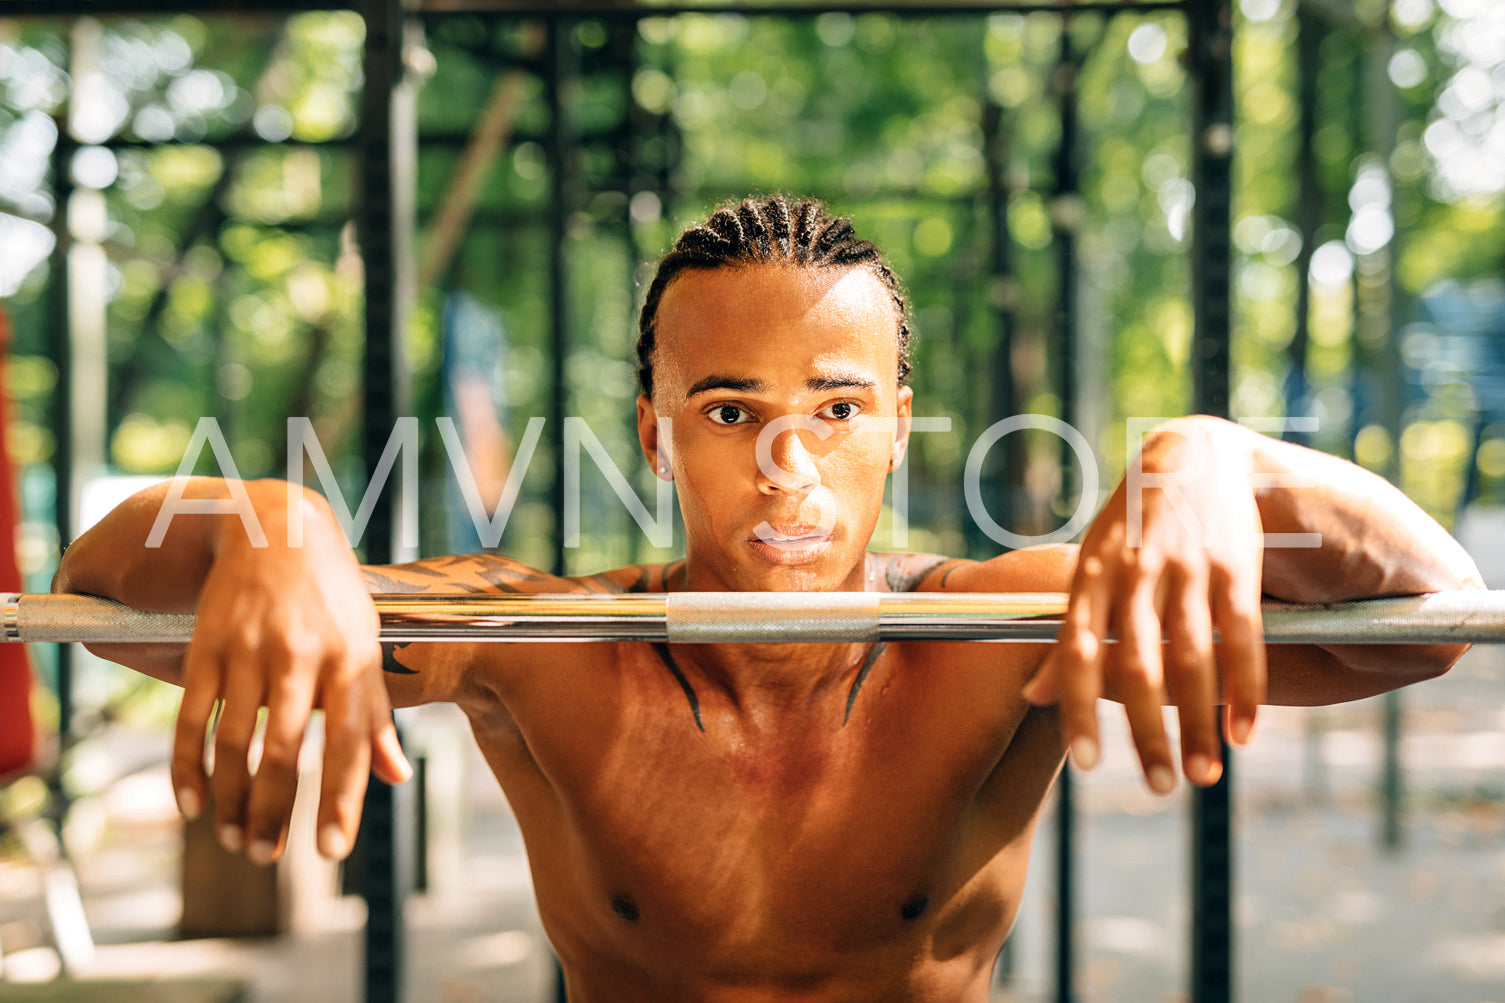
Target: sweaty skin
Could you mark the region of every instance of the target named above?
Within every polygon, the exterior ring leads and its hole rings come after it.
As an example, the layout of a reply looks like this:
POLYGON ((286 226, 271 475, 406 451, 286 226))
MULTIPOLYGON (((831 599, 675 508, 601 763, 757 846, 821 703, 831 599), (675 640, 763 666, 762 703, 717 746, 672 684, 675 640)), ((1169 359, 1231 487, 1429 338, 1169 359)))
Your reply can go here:
MULTIPOLYGON (((985 1001, 991 966, 1018 909, 1035 823, 1068 745, 1083 766, 1097 758, 1095 705, 1100 694, 1123 703, 1150 786, 1168 791, 1178 763, 1165 736, 1162 708, 1174 703, 1182 722, 1181 774, 1199 784, 1218 777, 1217 708, 1226 702, 1229 733, 1246 739, 1258 703, 1326 703, 1366 696, 1442 673, 1463 649, 1283 646, 1264 651, 1258 629, 1259 595, 1321 601, 1479 585, 1472 562, 1443 531, 1387 484, 1346 463, 1206 418, 1173 422, 1145 441, 1145 472, 1202 470, 1176 488, 1147 490, 1137 517, 1120 485, 1082 544, 1028 549, 983 562, 868 553, 886 478, 906 449, 911 392, 896 385, 895 310, 869 271, 755 266, 683 273, 661 300, 653 398, 638 401, 639 437, 652 468, 676 481, 687 534, 683 561, 559 579, 500 556, 468 555, 357 570, 323 502, 266 482, 247 486, 274 543, 255 551, 234 516, 177 518, 159 551, 142 548, 164 491, 154 488, 127 503, 69 549, 55 588, 111 596, 147 609, 198 609, 199 627, 190 648, 99 646, 99 653, 187 686, 173 766, 181 804, 192 809, 206 782, 199 755, 215 696, 226 697, 214 785, 218 823, 263 860, 282 852, 297 743, 311 707, 332 715, 320 847, 338 857, 349 844, 365 762, 394 777, 404 769, 385 726, 386 706, 450 700, 462 708, 523 829, 543 923, 562 961, 571 1001, 985 1001), (365 592, 733 590, 1071 591, 1069 619, 1057 646, 895 642, 884 645, 415 644, 387 649, 380 673, 365 592), (259 705, 269 705, 268 748, 254 777, 246 770, 244 742, 259 705), (278 544, 280 526, 295 509, 308 517, 312 541, 300 551, 278 544), (1260 533, 1320 532, 1318 548, 1262 550, 1260 533), (1126 543, 1136 517, 1144 539, 1126 543)), ((202 480, 191 493, 221 498, 225 485, 202 480)))

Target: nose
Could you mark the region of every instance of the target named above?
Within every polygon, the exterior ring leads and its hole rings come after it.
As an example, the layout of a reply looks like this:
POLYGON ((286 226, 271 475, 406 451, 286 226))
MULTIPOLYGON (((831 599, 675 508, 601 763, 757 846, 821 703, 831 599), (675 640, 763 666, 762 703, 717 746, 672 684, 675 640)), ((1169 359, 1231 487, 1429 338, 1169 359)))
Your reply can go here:
POLYGON ((769 495, 780 493, 806 494, 820 484, 820 477, 814 457, 804 443, 800 432, 791 430, 775 435, 768 451, 759 450, 757 482, 760 492, 769 495))

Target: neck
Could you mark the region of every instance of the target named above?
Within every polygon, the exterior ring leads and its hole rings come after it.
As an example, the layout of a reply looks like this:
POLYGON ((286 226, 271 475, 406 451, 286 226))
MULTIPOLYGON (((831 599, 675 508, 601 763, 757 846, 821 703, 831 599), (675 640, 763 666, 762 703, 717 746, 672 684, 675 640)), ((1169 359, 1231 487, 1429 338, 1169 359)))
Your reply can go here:
MULTIPOLYGON (((683 672, 703 680, 724 695, 738 711, 777 708, 788 711, 824 705, 835 693, 843 703, 855 677, 873 646, 867 643, 794 644, 741 644, 674 645, 672 657, 683 672)), ((874 557, 867 554, 831 591, 881 591, 874 557)), ((678 582, 670 582, 671 590, 726 590, 721 583, 702 580, 693 562, 687 558, 678 582)))

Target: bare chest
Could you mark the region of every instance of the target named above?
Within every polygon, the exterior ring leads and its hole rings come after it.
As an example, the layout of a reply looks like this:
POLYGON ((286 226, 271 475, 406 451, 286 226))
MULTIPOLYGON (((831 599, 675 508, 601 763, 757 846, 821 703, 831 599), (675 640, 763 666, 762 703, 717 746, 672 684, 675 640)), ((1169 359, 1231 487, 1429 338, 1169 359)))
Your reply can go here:
POLYGON ((546 915, 546 893, 570 899, 572 918, 650 945, 694 945, 703 964, 735 966, 793 962, 796 957, 830 958, 915 938, 982 906, 994 917, 1011 916, 1038 797, 1035 783, 1023 783, 1018 803, 988 803, 1024 707, 1005 698, 980 703, 964 673, 932 673, 896 658, 877 671, 845 715, 845 698, 760 718, 755 724, 702 693, 699 723, 679 681, 663 669, 615 674, 611 686, 580 687, 566 714, 519 713, 518 725, 527 747, 526 763, 492 757, 522 823, 546 915), (1000 854, 1013 841, 1019 854, 1000 854))

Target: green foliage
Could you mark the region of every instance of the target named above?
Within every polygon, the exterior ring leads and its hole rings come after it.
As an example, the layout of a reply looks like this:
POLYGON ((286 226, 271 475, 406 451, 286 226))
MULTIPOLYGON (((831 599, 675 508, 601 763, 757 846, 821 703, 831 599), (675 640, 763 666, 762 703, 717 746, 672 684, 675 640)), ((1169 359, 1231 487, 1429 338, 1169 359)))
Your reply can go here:
MULTIPOLYGON (((647 494, 632 428, 634 314, 650 264, 680 228, 723 199, 773 190, 822 196, 883 245, 905 282, 915 319, 918 413, 953 417, 953 435, 920 437, 913 452, 911 546, 958 550, 979 543, 965 521, 958 483, 969 445, 997 415, 1000 332, 1009 325, 1017 406, 1060 413, 1059 241, 1076 239, 1083 422, 1108 474, 1124 463, 1124 418, 1182 413, 1189 399, 1191 174, 1185 24, 1175 13, 1060 16, 1050 14, 917 18, 877 13, 779 18, 718 14, 576 23, 566 42, 563 134, 579 141, 565 161, 551 163, 550 42, 542 25, 451 16, 429 22, 418 97, 417 249, 426 254, 475 128, 505 73, 516 77, 516 103, 490 167, 480 174, 458 249, 418 297, 407 348, 417 410, 433 437, 444 295, 462 289, 497 311, 510 341, 502 387, 511 439, 551 406, 550 206, 557 187, 568 198, 565 414, 581 416, 647 494), (1060 191, 1062 44, 1068 41, 1076 78, 1079 189, 1060 191), (1009 271, 997 273, 987 137, 996 120, 1009 271)), ((102 193, 110 461, 121 472, 169 474, 199 416, 221 418, 242 475, 282 473, 286 417, 308 415, 338 471, 353 472, 360 412, 361 268, 348 220, 355 202, 352 148, 361 84, 362 22, 348 11, 293 17, 115 20, 72 35, 55 22, 19 22, 0 36, 0 217, 15 263, 0 275, 18 330, 10 381, 19 419, 11 442, 23 462, 45 464, 54 449, 55 375, 47 356, 48 155, 71 87, 74 133, 87 144, 69 167, 80 188, 102 193)), ((1473 26, 1417 0, 1396 5, 1397 51, 1386 69, 1399 99, 1393 189, 1398 316, 1438 281, 1500 275, 1505 256, 1502 192, 1462 170, 1501 112, 1475 99, 1481 63, 1473 26)), ((1291 3, 1244 2, 1236 28, 1235 413, 1280 416, 1299 403, 1285 400, 1298 286, 1298 23, 1291 3)), ((1355 339, 1364 288, 1353 277, 1380 260, 1353 249, 1351 226, 1376 110, 1371 27, 1327 30, 1317 68, 1315 149, 1325 267, 1313 289, 1306 368, 1326 447, 1346 453, 1365 418, 1351 386, 1375 356, 1355 339)), ((1416 490, 1443 515, 1473 442, 1457 440, 1458 410, 1433 402, 1410 417, 1434 423, 1401 436, 1399 455, 1418 468, 1435 449, 1456 472, 1416 490)), ((573 560, 579 569, 644 555, 644 545, 604 480, 588 480, 586 541, 573 560)), ((503 547, 537 563, 550 563, 550 456, 544 439, 503 547)), ((1054 443, 1031 443, 1025 475, 1037 511, 1057 488, 1054 443)), ((1505 452, 1487 430, 1478 455, 1488 489, 1500 491, 1505 452)), ((427 469, 436 484, 449 472, 432 441, 427 469)))

